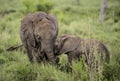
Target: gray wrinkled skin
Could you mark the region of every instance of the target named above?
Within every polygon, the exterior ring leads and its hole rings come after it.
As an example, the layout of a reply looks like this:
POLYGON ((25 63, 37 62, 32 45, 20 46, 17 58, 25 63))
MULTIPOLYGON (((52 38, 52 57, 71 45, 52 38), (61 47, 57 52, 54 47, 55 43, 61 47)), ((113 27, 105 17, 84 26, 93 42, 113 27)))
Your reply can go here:
POLYGON ((63 35, 58 38, 57 39, 55 43, 56 51, 55 49, 55 54, 58 55, 63 54, 63 53, 67 55, 68 57, 69 66, 73 65, 72 64, 72 60, 75 59, 81 60, 80 59, 80 57, 83 55, 85 55, 86 59, 86 62, 91 69, 92 67, 92 65, 95 59, 94 60, 95 56, 94 55, 95 53, 97 57, 101 59, 102 62, 105 56, 105 60, 108 62, 110 58, 110 55, 108 50, 105 46, 105 45, 100 42, 96 40, 90 39, 81 39, 80 37, 76 37, 72 35, 66 34, 65 34, 63 35))
POLYGON ((21 22, 20 35, 22 42, 26 49, 28 57, 30 62, 33 62, 34 59, 39 62, 44 61, 42 60, 46 60, 50 62, 55 63, 56 57, 55 59, 54 52, 54 43, 58 33, 58 24, 57 20, 55 16, 51 14, 47 14, 44 12, 37 12, 35 13, 26 15, 22 20, 21 22))

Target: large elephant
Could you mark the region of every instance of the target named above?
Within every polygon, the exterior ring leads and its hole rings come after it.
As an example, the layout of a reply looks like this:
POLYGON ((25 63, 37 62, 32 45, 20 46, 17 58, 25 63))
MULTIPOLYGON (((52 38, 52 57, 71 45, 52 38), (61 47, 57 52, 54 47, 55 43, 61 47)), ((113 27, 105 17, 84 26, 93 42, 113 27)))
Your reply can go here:
POLYGON ((75 59, 79 59, 80 61, 80 57, 83 55, 85 55, 86 61, 86 62, 90 68, 91 70, 92 68, 92 64, 93 64, 95 60, 95 56, 97 56, 97 60, 98 58, 101 59, 102 62, 107 61, 107 63, 110 59, 110 55, 108 50, 105 45, 100 42, 96 40, 90 39, 83 39, 79 37, 74 36, 74 35, 65 34, 63 35, 58 38, 57 39, 55 43, 56 50, 55 51, 55 55, 66 54, 67 54, 68 58, 68 62, 70 67, 72 64, 72 60, 75 59))
POLYGON ((21 22, 20 35, 22 42, 26 49, 28 57, 30 62, 33 62, 34 59, 39 62, 44 61, 42 60, 46 60, 52 63, 55 63, 56 61, 56 59, 54 53, 54 43, 58 33, 58 24, 57 19, 54 15, 50 14, 46 14, 45 12, 35 12, 37 13, 29 14, 23 18, 21 22))

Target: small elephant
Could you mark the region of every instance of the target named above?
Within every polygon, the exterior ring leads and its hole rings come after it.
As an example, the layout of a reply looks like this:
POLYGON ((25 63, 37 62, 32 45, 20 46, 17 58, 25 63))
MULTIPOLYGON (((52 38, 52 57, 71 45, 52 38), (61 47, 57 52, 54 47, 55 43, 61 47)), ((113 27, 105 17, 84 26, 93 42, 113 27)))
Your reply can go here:
POLYGON ((56 50, 55 51, 55 55, 66 54, 67 54, 69 65, 70 67, 72 64, 72 60, 75 59, 81 59, 79 58, 83 55, 85 55, 86 61, 86 62, 91 69, 92 67, 92 63, 93 63, 95 59, 95 55, 99 57, 98 58, 102 59, 100 60, 103 61, 104 56, 103 52, 105 52, 105 60, 108 61, 110 60, 110 55, 108 50, 105 45, 100 42, 96 40, 90 39, 82 39, 82 38, 67 34, 65 34, 63 35, 58 38, 57 39, 55 43, 56 50))
POLYGON ((55 47, 54 43, 56 38, 58 34, 58 24, 57 19, 54 15, 45 13, 46 12, 41 12, 32 13, 34 14, 29 14, 24 17, 21 22, 20 35, 21 40, 26 49, 28 57, 30 62, 33 62, 33 59, 36 59, 36 61, 40 62, 44 60, 48 60, 50 62, 54 64, 56 61, 56 59, 54 53, 54 45, 55 47))

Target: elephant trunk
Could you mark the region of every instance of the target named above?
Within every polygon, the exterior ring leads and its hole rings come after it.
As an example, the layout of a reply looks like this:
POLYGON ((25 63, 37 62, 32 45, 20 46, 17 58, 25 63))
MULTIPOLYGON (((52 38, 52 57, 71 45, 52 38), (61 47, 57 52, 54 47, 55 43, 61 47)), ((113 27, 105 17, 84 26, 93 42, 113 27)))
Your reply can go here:
POLYGON ((53 63, 55 63, 55 62, 54 49, 53 51, 54 47, 54 43, 52 42, 43 42, 45 43, 41 43, 41 52, 44 52, 47 58, 47 60, 53 63))

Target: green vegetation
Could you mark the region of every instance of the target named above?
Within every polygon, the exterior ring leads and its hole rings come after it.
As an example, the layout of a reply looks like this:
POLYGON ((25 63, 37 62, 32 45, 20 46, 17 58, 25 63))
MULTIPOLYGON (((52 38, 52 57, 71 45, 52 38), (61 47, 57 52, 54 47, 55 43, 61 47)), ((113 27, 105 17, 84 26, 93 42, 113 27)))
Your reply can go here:
MULTIPOLYGON (((60 56, 60 64, 61 62, 63 68, 62 71, 57 68, 54 66, 46 64, 37 64, 37 63, 32 65, 28 60, 27 55, 24 51, 24 48, 20 48, 19 50, 11 52, 7 52, 6 49, 11 46, 16 45, 21 43, 19 35, 19 31, 21 20, 25 15, 31 12, 31 13, 42 10, 43 11, 52 13, 56 15, 58 19, 59 25, 59 35, 63 34, 64 33, 72 34, 78 36, 82 38, 90 38, 97 39, 104 43, 106 45, 110 52, 111 56, 110 64, 105 64, 103 70, 102 81, 120 81, 120 29, 120 4, 119 6, 120 1, 118 0, 108 0, 108 8, 105 16, 105 20, 104 23, 100 23, 99 20, 99 13, 101 4, 101 0, 80 0, 80 4, 78 6, 76 0, 25 0, 0 0, 0 81, 89 81, 88 72, 87 67, 83 61, 77 62, 79 63, 73 62, 73 67, 74 71, 72 72, 67 72, 65 71, 66 67, 64 67, 66 62, 66 58, 65 55, 60 56)), ((99 79, 96 79, 96 81, 99 81, 99 79)))

